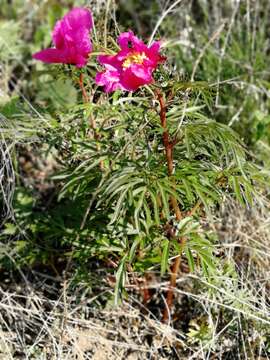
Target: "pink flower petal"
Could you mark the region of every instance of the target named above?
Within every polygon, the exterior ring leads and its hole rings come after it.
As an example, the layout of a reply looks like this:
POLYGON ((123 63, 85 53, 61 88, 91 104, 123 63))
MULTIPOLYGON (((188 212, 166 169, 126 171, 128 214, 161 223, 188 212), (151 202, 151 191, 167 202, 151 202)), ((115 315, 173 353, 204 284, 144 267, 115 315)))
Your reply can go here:
POLYGON ((120 34, 117 40, 118 40, 118 43, 122 50, 123 49, 129 49, 129 43, 134 36, 134 33, 131 31, 127 32, 125 32, 120 34))
POLYGON ((83 56, 79 54, 77 54, 74 59, 74 63, 70 62, 69 63, 69 64, 73 64, 77 66, 76 67, 80 68, 85 66, 87 63, 88 59, 83 56))
POLYGON ((33 54, 32 56, 34 59, 42 61, 46 63, 66 63, 66 55, 63 51, 56 49, 46 49, 33 54))
POLYGON ((52 34, 52 37, 54 45, 59 49, 63 48, 65 43, 64 34, 62 32, 62 21, 60 20, 58 21, 57 21, 52 34))
POLYGON ((153 80, 150 74, 150 77, 149 74, 147 70, 141 69, 142 70, 136 69, 136 70, 132 67, 130 67, 122 74, 120 82, 123 88, 129 91, 136 91, 139 87, 148 84, 150 84, 153 80))
POLYGON ((154 41, 156 42, 152 42, 154 43, 150 46, 149 51, 153 53, 158 53, 160 49, 161 43, 160 45, 160 41, 154 41))
POLYGON ((139 65, 135 64, 130 67, 131 74, 132 73, 137 77, 141 79, 147 83, 153 82, 152 81, 152 70, 149 68, 142 65, 139 65))
POLYGON ((119 73, 116 71, 112 71, 106 70, 105 72, 101 72, 97 73, 95 80, 97 84, 97 85, 104 86, 106 92, 111 92, 122 88, 122 87, 119 82, 119 73))
POLYGON ((100 64, 105 66, 106 68, 106 69, 110 70, 114 71, 112 70, 120 69, 121 65, 121 63, 117 58, 117 56, 113 55, 101 55, 97 57, 100 64))
POLYGON ((141 40, 136 37, 132 31, 127 32, 123 33, 118 37, 118 43, 122 50, 128 50, 133 49, 137 51, 144 51, 148 48, 147 47, 141 40))
POLYGON ((73 30, 79 28, 83 27, 87 29, 89 32, 93 27, 93 21, 92 16, 90 11, 85 8, 81 8, 77 7, 78 8, 74 8, 68 13, 64 16, 63 21, 65 22, 66 26, 73 30))
POLYGON ((89 39, 89 34, 87 30, 83 29, 79 29, 74 35, 73 40, 74 45, 75 43, 76 50, 78 53, 86 57, 88 57, 89 54, 92 50, 92 45, 89 39))

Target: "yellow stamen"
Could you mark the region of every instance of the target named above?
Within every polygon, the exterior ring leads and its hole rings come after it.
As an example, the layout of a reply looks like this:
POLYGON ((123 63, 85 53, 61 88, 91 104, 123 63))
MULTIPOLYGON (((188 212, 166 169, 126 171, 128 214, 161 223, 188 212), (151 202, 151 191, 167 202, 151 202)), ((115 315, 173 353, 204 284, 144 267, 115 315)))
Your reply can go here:
POLYGON ((122 65, 123 68, 127 68, 133 64, 142 64, 145 59, 147 59, 147 57, 145 53, 144 52, 140 53, 136 52, 132 52, 127 56, 122 65))

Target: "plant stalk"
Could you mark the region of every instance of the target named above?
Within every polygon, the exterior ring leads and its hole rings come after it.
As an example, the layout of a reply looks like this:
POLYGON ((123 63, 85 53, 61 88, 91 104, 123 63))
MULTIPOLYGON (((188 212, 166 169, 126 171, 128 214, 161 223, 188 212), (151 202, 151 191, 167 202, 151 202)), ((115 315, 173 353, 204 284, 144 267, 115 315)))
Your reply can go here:
MULTIPOLYGON (((158 91, 156 94, 160 105, 160 115, 161 125, 163 129, 163 145, 164 145, 167 164, 168 171, 168 175, 171 176, 173 175, 173 151, 176 141, 171 141, 167 127, 166 109, 166 105, 164 97, 162 93, 158 91)), ((170 285, 169 289, 167 293, 166 300, 167 305, 164 310, 163 317, 163 322, 167 322, 169 318, 170 314, 170 310, 172 306, 173 302, 173 293, 176 286, 177 275, 180 267, 181 261, 181 254, 175 260, 172 268, 170 280, 170 285)), ((171 196, 170 201, 175 214, 176 220, 179 221, 182 219, 182 214, 178 205, 176 198, 173 196, 171 196)), ((182 239, 179 240, 182 242, 182 239)))
POLYGON ((87 102, 88 104, 89 100, 86 90, 84 86, 83 78, 83 74, 81 71, 79 79, 79 85, 82 92, 83 99, 86 104, 87 102))
MULTIPOLYGON (((157 92, 157 96, 160 106, 160 115, 161 125, 163 129, 163 143, 165 150, 167 165, 168 171, 168 175, 171 176, 173 175, 173 150, 175 143, 174 141, 170 141, 170 138, 169 133, 167 128, 166 107, 165 101, 163 95, 159 92, 157 92)), ((178 221, 182 220, 182 215, 176 200, 174 196, 171 196, 170 201, 175 213, 176 219, 178 221)))

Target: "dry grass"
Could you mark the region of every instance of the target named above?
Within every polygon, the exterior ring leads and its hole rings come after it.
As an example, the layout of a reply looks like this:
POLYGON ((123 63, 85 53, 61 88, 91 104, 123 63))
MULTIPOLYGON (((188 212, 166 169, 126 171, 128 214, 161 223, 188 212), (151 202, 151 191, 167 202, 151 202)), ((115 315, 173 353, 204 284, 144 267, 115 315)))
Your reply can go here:
MULTIPOLYGON (((0 195, 3 199, 4 207, 2 214, 2 219, 0 219, 0 224, 5 219, 13 215, 12 212, 12 201, 14 192, 15 184, 15 175, 12 162, 11 154, 14 145, 11 143, 7 143, 4 138, 0 134, 0 195)), ((1 117, 0 120, 1 122, 1 117)))
POLYGON ((214 281, 208 282, 196 275, 183 274, 179 277, 176 292, 176 298, 171 321, 168 325, 159 321, 164 302, 163 294, 168 285, 167 281, 162 282, 158 276, 153 276, 148 288, 154 289, 151 302, 146 306, 141 303, 139 292, 131 286, 127 290, 130 296, 117 308, 113 307, 111 301, 113 294, 112 288, 105 281, 96 294, 85 286, 73 288, 71 282, 65 290, 60 280, 40 272, 23 273, 25 280, 4 279, 1 294, 0 312, 1 322, 1 359, 147 359, 208 359, 212 358, 227 359, 267 359, 268 336, 270 327, 269 285, 270 271, 270 234, 269 229, 270 223, 266 210, 260 207, 247 211, 231 202, 222 208, 220 220, 216 224, 222 242, 217 247, 217 252, 235 266, 237 276, 230 272, 224 272, 214 281))

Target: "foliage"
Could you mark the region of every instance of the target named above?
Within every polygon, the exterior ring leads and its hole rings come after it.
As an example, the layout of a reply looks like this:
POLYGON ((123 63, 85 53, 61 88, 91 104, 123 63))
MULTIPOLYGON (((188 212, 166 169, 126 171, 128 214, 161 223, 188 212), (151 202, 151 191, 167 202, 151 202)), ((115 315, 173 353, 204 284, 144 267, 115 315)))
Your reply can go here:
MULTIPOLYGON (((54 96, 54 108, 50 106, 40 115, 48 118, 36 132, 37 139, 42 138, 44 152, 54 154, 58 172, 52 174, 53 190, 52 198, 59 201, 44 207, 44 199, 35 199, 22 189, 17 190, 14 206, 17 225, 6 224, 2 237, 15 236, 16 251, 22 264, 54 263, 57 257, 72 257, 79 263, 83 264, 93 258, 98 258, 104 262, 107 257, 120 265, 116 274, 117 288, 120 292, 124 284, 126 263, 136 271, 144 272, 159 264, 162 274, 168 269, 169 258, 181 252, 193 271, 200 263, 206 276, 216 273, 216 261, 213 254, 213 234, 200 225, 200 217, 210 217, 216 206, 224 200, 224 196, 234 194, 239 201, 250 206, 256 193, 252 183, 261 179, 257 168, 248 161, 246 151, 236 133, 227 126, 216 122, 209 117, 205 99, 211 101, 207 84, 195 83, 189 85, 189 98, 183 103, 183 86, 174 86, 174 95, 167 109, 167 117, 170 136, 178 140, 174 148, 174 176, 168 176, 162 141, 162 129, 160 125, 158 101, 153 100, 153 93, 146 89, 127 97, 117 92, 109 98, 97 90, 91 89, 95 102, 61 106, 54 96), (171 196, 177 200, 184 215, 183 221, 177 222, 170 207, 171 196), (197 206, 200 211, 192 213, 197 206), (179 243, 178 238, 185 240, 179 243)), ((170 81, 162 87, 165 94, 170 92, 170 81)), ((41 99, 49 104, 52 98, 41 99)), ((75 85, 77 73, 72 74, 75 85)), ((62 74, 70 77, 70 71, 62 74)))

